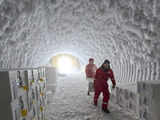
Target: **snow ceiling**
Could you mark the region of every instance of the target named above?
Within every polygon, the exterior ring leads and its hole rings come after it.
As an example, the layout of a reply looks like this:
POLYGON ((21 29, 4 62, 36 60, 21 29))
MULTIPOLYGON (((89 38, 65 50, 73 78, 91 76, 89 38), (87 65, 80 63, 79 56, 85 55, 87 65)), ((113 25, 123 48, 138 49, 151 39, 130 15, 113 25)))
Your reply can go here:
POLYGON ((37 66, 47 64, 51 57, 58 53, 69 53, 76 57, 81 61, 87 62, 89 57, 94 57, 96 64, 100 65, 105 58, 110 59, 118 80, 130 81, 141 80, 155 80, 160 79, 160 4, 160 0, 0 0, 0 68, 26 67, 37 66))

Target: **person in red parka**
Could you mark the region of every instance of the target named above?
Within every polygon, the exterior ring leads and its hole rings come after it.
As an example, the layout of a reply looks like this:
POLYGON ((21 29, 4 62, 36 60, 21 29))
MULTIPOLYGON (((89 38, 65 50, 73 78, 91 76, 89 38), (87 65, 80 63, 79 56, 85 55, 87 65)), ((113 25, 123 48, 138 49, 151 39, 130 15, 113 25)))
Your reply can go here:
POLYGON ((95 92, 94 97, 94 105, 97 106, 98 99, 101 92, 103 93, 102 111, 107 112, 105 113, 110 113, 110 111, 108 109, 108 104, 110 96, 109 90, 108 88, 108 84, 107 82, 110 77, 111 80, 113 85, 112 88, 115 88, 116 84, 114 77, 114 75, 112 69, 110 67, 110 62, 109 60, 105 60, 101 66, 101 67, 97 69, 94 82, 94 88, 95 92))
POLYGON ((89 64, 86 65, 85 69, 86 79, 88 82, 88 93, 86 94, 90 95, 90 92, 94 92, 94 83, 93 85, 95 75, 97 68, 95 64, 94 63, 94 59, 93 58, 89 58, 89 64))

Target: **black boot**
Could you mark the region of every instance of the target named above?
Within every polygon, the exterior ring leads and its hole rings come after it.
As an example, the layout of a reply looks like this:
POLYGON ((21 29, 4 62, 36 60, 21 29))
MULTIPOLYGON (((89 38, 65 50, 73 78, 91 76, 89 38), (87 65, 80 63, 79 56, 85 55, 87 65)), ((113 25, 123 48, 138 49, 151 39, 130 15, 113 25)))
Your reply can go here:
POLYGON ((90 93, 89 90, 87 94, 88 94, 89 97, 90 93))
POLYGON ((106 113, 110 113, 111 112, 107 109, 102 109, 102 111, 106 113))

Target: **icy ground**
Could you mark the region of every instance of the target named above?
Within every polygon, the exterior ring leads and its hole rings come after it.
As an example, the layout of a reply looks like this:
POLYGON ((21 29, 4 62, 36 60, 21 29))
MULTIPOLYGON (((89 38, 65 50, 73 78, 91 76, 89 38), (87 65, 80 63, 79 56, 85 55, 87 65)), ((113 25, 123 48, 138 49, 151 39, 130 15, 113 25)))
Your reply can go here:
POLYGON ((131 114, 130 116, 122 111, 122 110, 116 108, 114 104, 114 106, 110 104, 109 108, 111 112, 110 114, 103 113, 101 110, 101 107, 102 95, 99 100, 98 107, 95 107, 93 104, 92 97, 93 99, 93 94, 90 96, 87 95, 87 81, 86 81, 84 76, 79 74, 75 74, 77 75, 73 75, 63 76, 59 77, 57 81, 57 86, 55 94, 53 100, 48 104, 47 115, 47 120, 137 120, 132 118, 131 119, 131 114))

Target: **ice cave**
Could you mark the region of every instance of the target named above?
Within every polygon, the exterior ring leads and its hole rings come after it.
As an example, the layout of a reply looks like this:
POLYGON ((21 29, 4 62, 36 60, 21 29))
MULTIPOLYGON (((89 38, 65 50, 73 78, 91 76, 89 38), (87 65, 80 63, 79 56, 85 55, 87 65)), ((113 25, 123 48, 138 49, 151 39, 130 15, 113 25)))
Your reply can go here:
POLYGON ((160 0, 0 0, 0 79, 1 83, 0 88, 0 118, 3 120, 160 120, 160 43, 160 0), (102 96, 101 95, 96 108, 93 104, 93 99, 94 93, 89 96, 87 94, 87 83, 84 70, 89 58, 93 58, 96 65, 100 67, 105 59, 109 59, 111 63, 111 67, 114 73, 116 82, 116 87, 114 90, 110 89, 110 100, 109 104, 110 114, 104 113, 101 109, 102 96))

